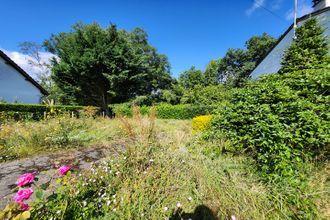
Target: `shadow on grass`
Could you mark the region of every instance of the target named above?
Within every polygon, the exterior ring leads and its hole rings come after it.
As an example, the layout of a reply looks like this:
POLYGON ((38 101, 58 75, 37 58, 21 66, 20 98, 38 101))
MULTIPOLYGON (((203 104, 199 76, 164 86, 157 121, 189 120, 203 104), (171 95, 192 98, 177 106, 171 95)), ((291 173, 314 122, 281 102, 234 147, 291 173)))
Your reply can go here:
POLYGON ((204 205, 200 205, 196 207, 193 213, 184 213, 182 209, 178 209, 169 219, 170 220, 218 220, 218 219, 214 214, 211 209, 204 205))

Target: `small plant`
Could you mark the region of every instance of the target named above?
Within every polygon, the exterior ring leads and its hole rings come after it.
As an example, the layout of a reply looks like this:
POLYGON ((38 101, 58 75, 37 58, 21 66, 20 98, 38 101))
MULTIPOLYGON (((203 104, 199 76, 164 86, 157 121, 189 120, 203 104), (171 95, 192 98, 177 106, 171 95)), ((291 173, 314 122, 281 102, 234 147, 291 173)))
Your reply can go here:
POLYGON ((83 117, 92 118, 96 117, 98 112, 99 112, 99 108, 98 107, 90 106, 86 106, 84 107, 80 110, 79 111, 79 115, 83 117))
POLYGON ((212 116, 210 115, 205 115, 203 116, 198 116, 193 118, 192 121, 192 129, 193 133, 197 133, 198 132, 203 131, 209 127, 211 123, 212 116))

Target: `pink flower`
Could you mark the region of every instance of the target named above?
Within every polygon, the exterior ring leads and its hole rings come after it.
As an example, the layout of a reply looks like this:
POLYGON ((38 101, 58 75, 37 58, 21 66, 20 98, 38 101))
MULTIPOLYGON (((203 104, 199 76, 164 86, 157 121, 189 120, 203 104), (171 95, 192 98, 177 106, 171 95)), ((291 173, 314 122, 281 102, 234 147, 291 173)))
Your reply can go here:
POLYGON ((16 183, 18 186, 22 187, 26 185, 31 184, 34 180, 35 177, 33 173, 26 173, 22 175, 18 178, 18 179, 16 183))
POLYGON ((62 176, 63 176, 72 168, 68 165, 64 165, 62 166, 58 169, 58 173, 62 176))
POLYGON ((29 209, 31 207, 29 205, 24 203, 20 203, 21 211, 25 211, 29 209))
POLYGON ((29 189, 23 189, 18 191, 14 198, 15 202, 19 203, 23 201, 24 200, 29 199, 30 197, 33 193, 33 192, 32 188, 27 188, 29 189))

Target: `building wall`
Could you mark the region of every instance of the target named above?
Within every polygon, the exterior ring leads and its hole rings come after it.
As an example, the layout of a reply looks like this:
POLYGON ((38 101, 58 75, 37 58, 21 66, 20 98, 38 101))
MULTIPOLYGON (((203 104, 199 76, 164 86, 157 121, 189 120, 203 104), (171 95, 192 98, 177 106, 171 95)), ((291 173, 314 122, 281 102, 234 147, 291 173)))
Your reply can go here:
POLYGON ((324 0, 320 2, 316 5, 315 4, 314 10, 316 11, 326 7, 329 7, 330 5, 330 0, 324 0))
POLYGON ((10 103, 13 102, 27 103, 36 104, 40 103, 40 101, 42 94, 38 88, 36 87, 22 75, 13 67, 7 64, 4 59, 0 57, 0 99, 10 103))
MULTIPOLYGON (((291 29, 287 34, 268 55, 255 69, 251 74, 251 79, 255 79, 264 74, 277 73, 281 67, 281 61, 286 49, 291 45, 293 38, 293 29, 291 29)), ((315 16, 319 21, 319 22, 325 29, 325 34, 328 38, 330 43, 330 10, 327 11, 321 14, 315 16)), ((298 23, 298 26, 300 26, 307 20, 305 20, 298 23)))

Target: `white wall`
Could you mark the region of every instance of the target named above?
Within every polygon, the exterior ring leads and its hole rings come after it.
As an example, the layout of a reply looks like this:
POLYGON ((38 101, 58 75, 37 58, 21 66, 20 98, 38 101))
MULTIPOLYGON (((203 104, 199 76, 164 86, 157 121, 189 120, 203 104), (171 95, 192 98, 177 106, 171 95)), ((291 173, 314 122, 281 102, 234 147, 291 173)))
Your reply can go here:
POLYGON ((21 103, 25 103, 38 104, 42 96, 40 90, 36 87, 22 75, 14 68, 10 65, 6 64, 5 60, 0 57, 0 100, 4 100, 9 103, 16 101, 21 103))
POLYGON ((324 0, 320 2, 316 5, 315 4, 314 11, 315 11, 319 10, 323 8, 328 7, 330 6, 330 0, 324 0))
MULTIPOLYGON (((268 55, 256 68, 251 74, 251 79, 255 79, 264 74, 277 73, 281 67, 281 61, 284 54, 286 48, 292 43, 293 37, 293 29, 291 29, 288 33, 281 41, 268 55)), ((330 43, 330 12, 329 10, 325 12, 316 16, 315 16, 319 21, 319 22, 326 30, 325 29, 325 34, 328 38, 330 43)), ((306 20, 303 21, 298 23, 298 26, 301 26, 306 20)))

